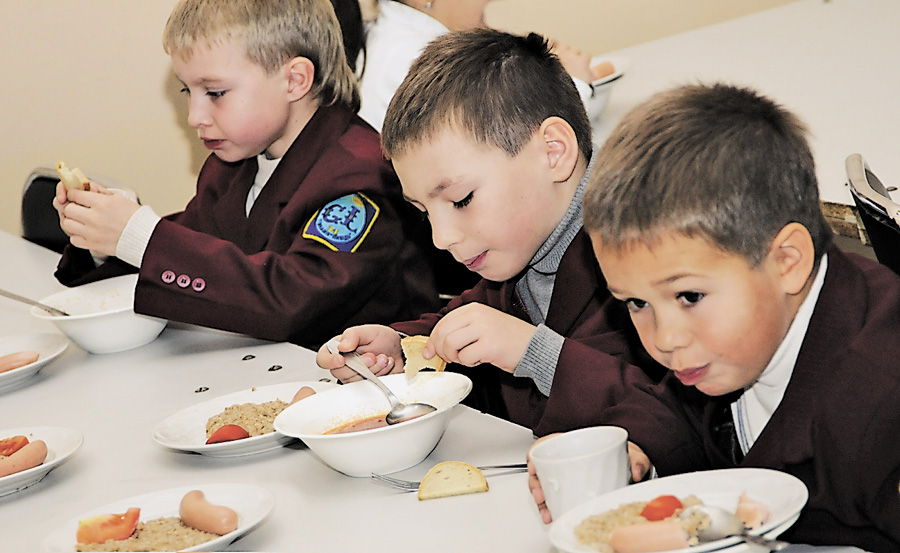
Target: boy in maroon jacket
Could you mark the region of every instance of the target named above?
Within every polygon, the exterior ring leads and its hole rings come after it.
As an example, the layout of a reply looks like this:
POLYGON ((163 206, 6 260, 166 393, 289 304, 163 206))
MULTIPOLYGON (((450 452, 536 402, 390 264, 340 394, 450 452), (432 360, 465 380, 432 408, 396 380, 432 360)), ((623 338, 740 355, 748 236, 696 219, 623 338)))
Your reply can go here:
POLYGON ((671 372, 658 386, 638 386, 603 414, 602 423, 623 426, 646 457, 632 448, 632 468, 649 460, 661 475, 739 466, 771 468, 792 474, 805 483, 810 497, 798 520, 782 537, 789 541, 822 545, 851 545, 877 552, 900 551, 900 447, 900 339, 900 278, 884 266, 832 246, 832 232, 820 210, 814 164, 803 124, 792 114, 755 91, 723 85, 693 85, 661 93, 626 116, 603 147, 585 199, 585 222, 612 295, 625 303, 646 350, 671 372))
MULTIPOLYGON (((383 130, 383 145, 403 184, 404 196, 430 219, 435 243, 484 279, 441 311, 389 327, 372 325, 349 328, 341 336, 340 351, 359 350, 379 374, 401 371, 400 333, 431 335, 424 354, 428 357, 436 354, 451 363, 450 369, 468 373, 476 383, 469 404, 543 434, 597 423, 600 407, 614 402, 626 379, 651 382, 643 372, 630 365, 639 355, 631 348, 638 343, 622 306, 612 302, 582 226, 582 194, 594 165, 589 122, 573 82, 541 36, 518 37, 488 29, 440 36, 424 50, 390 104, 383 130)), ((343 380, 355 380, 355 373, 344 366, 342 358, 322 348, 316 361, 343 380)))
POLYGON ((431 271, 413 234, 416 220, 402 199, 400 187, 381 153, 378 134, 356 115, 360 102, 356 81, 346 62, 338 22, 328 0, 272 0, 265 2, 222 0, 186 0, 177 5, 167 24, 163 41, 189 103, 188 121, 212 153, 202 168, 194 197, 184 211, 161 219, 152 210, 93 184, 91 192, 69 191, 60 185, 54 204, 60 212, 62 228, 72 239, 55 276, 66 285, 75 285, 139 269, 134 308, 140 313, 314 347, 348 324, 392 321, 405 316, 416 316, 439 305, 431 271))

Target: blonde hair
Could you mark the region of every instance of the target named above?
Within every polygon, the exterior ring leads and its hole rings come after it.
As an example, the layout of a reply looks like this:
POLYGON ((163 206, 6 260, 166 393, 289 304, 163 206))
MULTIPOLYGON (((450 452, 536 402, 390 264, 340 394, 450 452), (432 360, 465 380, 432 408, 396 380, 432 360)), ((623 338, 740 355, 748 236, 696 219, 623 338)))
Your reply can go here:
POLYGON ((271 74, 293 57, 305 57, 313 63, 315 72, 311 93, 325 105, 342 104, 358 112, 360 100, 357 82, 347 62, 339 24, 330 0, 180 0, 168 19, 163 36, 163 47, 168 55, 180 55, 188 60, 196 46, 210 46, 228 40, 243 40, 249 59, 271 74))

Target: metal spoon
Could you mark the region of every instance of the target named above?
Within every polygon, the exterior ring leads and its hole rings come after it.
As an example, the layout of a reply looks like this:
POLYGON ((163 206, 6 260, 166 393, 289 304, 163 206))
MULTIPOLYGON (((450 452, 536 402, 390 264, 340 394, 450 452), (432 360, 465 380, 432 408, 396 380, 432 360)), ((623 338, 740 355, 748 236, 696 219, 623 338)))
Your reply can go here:
POLYGON ((327 349, 332 353, 341 354, 344 358, 345 364, 367 380, 373 383, 385 394, 391 405, 391 410, 386 416, 386 422, 390 425, 405 421, 436 411, 436 407, 422 403, 414 403, 406 404, 401 402, 380 379, 375 376, 356 352, 339 352, 337 340, 331 340, 326 343, 327 349))
POLYGON ((789 542, 768 538, 764 536, 749 535, 742 521, 733 513, 721 508, 705 505, 697 505, 686 509, 681 513, 680 518, 688 518, 694 513, 699 512, 707 515, 710 519, 710 524, 708 528, 698 530, 698 538, 701 543, 713 542, 730 537, 737 537, 747 542, 759 545, 770 551, 779 551, 789 546, 789 542))
POLYGON ((70 316, 67 312, 61 310, 41 303, 8 291, 0 289, 0 295, 21 302, 38 307, 55 315, 62 316, 70 316))

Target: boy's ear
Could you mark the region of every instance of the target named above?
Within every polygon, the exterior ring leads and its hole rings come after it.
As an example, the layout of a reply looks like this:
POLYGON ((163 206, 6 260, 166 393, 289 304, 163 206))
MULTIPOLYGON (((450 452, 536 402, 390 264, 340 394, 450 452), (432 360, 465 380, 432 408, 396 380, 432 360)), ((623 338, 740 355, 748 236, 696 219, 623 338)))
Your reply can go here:
POLYGON ((801 292, 809 280, 815 265, 815 250, 811 235, 806 227, 799 223, 793 221, 781 229, 773 241, 770 251, 781 280, 784 290, 789 294, 795 295, 801 292))
POLYGON ((287 62, 285 69, 287 72, 289 100, 295 101, 305 97, 313 85, 315 70, 313 63, 308 58, 298 56, 287 62))
POLYGON ((555 182, 563 182, 568 180, 573 174, 578 162, 580 151, 575 133, 567 121, 559 117, 553 116, 543 121, 538 132, 546 144, 549 166, 555 182))

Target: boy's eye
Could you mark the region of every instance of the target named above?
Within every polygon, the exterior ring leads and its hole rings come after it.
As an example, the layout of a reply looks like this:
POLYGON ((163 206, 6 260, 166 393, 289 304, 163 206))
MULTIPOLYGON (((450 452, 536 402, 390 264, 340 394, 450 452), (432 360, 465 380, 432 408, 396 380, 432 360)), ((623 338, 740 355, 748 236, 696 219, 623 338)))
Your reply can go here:
POLYGON ((706 296, 700 292, 689 291, 687 292, 682 292, 677 295, 678 300, 685 306, 688 307, 692 306, 696 304, 706 296))
POLYGON ((455 209, 460 209, 466 207, 473 199, 474 192, 471 192, 461 200, 452 202, 455 209))
POLYGON ((624 302, 629 310, 629 311, 633 313, 639 311, 645 307, 646 307, 647 303, 646 301, 635 298, 629 298, 624 300, 624 302))
POLYGON ((220 98, 224 95, 226 91, 222 90, 209 90, 205 93, 210 97, 216 99, 220 98))
POLYGON ((190 94, 190 90, 189 88, 185 86, 186 87, 182 87, 179 92, 183 94, 191 95, 190 94))

